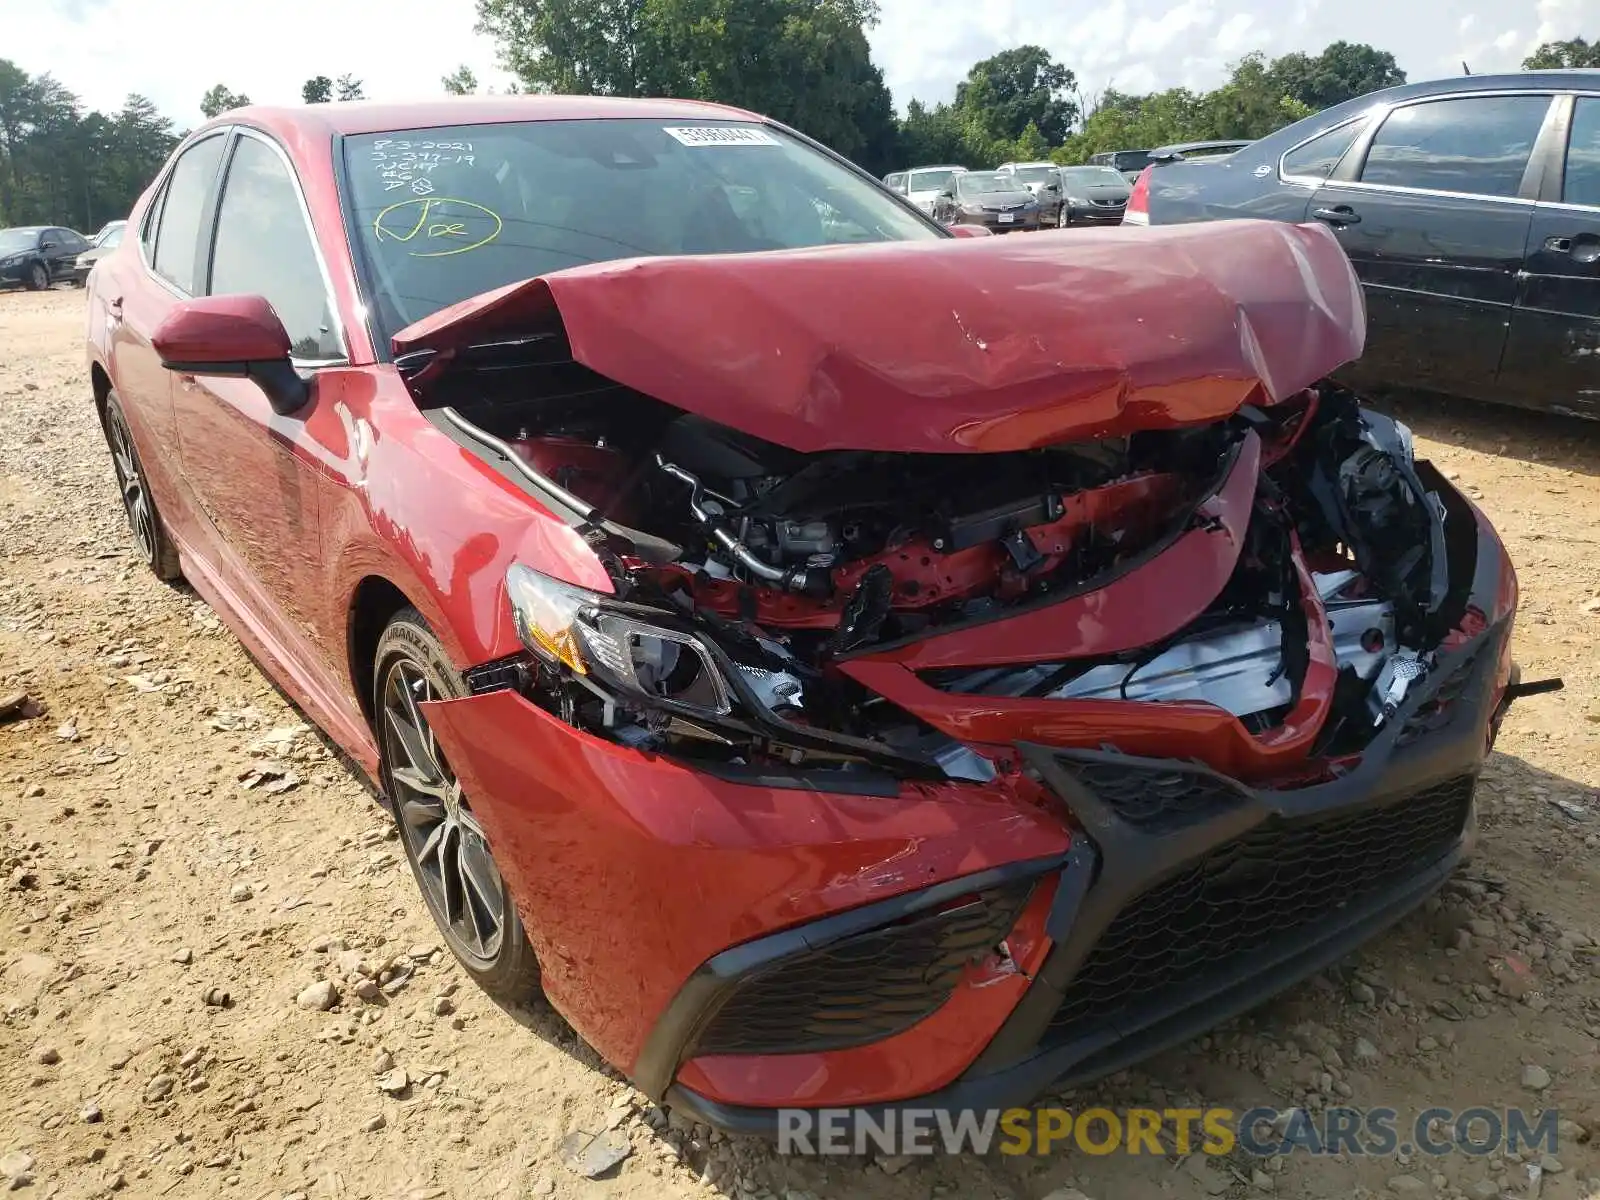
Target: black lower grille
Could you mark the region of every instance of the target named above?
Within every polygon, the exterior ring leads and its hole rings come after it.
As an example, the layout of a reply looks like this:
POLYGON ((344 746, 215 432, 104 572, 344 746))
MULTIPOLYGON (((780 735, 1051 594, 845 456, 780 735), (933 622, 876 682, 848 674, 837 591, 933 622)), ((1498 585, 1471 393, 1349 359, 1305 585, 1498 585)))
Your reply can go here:
POLYGON ((777 964, 742 981, 695 1040, 692 1055, 803 1053, 857 1046, 900 1033, 933 1012, 949 998, 967 964, 983 960, 1007 936, 1031 891, 1031 881, 985 891, 952 906, 863 933, 777 964))
POLYGON ((1058 1037, 1079 1025, 1110 1016, 1131 1005, 1159 1000, 1162 991, 1187 987, 1245 955, 1294 938, 1296 932, 1440 857, 1462 834, 1475 780, 1465 776, 1426 789, 1393 805, 1314 822, 1273 822, 1212 850, 1177 874, 1136 898, 1114 918, 1071 980, 1050 1026, 1058 1037))
POLYGON ((1206 772, 1182 769, 1155 769, 1098 761, 1072 761, 1062 758, 1062 765, 1072 772, 1079 782, 1122 819, 1144 832, 1163 832, 1180 828, 1242 804, 1247 799, 1237 786, 1206 772))

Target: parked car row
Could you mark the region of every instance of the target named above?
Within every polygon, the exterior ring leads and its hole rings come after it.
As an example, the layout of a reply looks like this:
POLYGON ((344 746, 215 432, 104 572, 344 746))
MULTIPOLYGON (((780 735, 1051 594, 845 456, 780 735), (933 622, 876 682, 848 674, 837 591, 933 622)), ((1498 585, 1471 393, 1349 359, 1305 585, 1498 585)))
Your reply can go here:
POLYGON ((1121 223, 1130 187, 1116 171, 1101 167, 1060 167, 1050 162, 1006 163, 992 171, 971 171, 959 166, 924 167, 890 174, 883 179, 886 185, 946 226, 981 226, 997 233, 1054 227, 1121 223))
POLYGON ((64 279, 82 285, 96 261, 119 243, 126 220, 109 221, 91 240, 69 228, 48 226, 21 226, 0 230, 0 285, 19 284, 31 290, 40 290, 64 279))
POLYGON ((1244 217, 1323 224, 1332 229, 1351 260, 1364 292, 1369 318, 1367 352, 1343 373, 1356 386, 1399 386, 1600 418, 1600 69, 1447 79, 1391 89, 1333 107, 1218 160, 1153 162, 1140 176, 1125 221, 1161 225, 1244 217))

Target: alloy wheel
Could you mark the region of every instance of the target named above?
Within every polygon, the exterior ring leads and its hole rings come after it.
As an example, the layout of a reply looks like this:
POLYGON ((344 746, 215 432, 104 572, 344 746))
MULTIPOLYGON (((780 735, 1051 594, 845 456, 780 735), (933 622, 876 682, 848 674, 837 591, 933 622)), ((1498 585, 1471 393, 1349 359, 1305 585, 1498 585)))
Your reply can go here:
POLYGON ((146 484, 133 449, 133 443, 120 410, 112 406, 107 413, 107 431, 119 490, 131 530, 145 561, 154 566, 157 553, 155 516, 146 484))
POLYGON ((481 828, 418 706, 437 697, 419 664, 404 658, 394 661, 385 680, 382 695, 384 753, 393 804, 427 898, 457 945, 451 949, 486 964, 496 958, 506 928, 505 888, 481 828))
POLYGON ((29 269, 29 287, 34 290, 43 290, 49 286, 49 275, 45 268, 40 263, 34 263, 29 269))

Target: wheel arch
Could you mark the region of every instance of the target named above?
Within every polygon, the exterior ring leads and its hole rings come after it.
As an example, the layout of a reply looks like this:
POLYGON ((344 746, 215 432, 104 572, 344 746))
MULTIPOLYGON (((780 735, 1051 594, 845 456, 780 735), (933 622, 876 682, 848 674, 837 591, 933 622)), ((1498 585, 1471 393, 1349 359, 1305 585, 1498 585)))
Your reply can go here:
POLYGON ((107 399, 113 387, 109 374, 99 361, 91 362, 90 373, 92 390, 95 407, 100 419, 104 422, 107 399))
POLYGON ((373 574, 361 577, 352 594, 347 623, 347 654, 351 683, 362 713, 371 728, 377 730, 373 702, 377 646, 385 628, 398 612, 418 606, 399 586, 385 576, 373 574))

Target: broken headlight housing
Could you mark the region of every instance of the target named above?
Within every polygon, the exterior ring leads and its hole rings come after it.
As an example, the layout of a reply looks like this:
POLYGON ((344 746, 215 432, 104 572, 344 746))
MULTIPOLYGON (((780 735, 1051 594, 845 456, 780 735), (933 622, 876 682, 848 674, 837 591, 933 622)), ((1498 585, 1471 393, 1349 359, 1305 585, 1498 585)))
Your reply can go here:
POLYGON ((713 655, 695 634, 651 621, 647 616, 604 595, 560 582, 518 563, 506 572, 507 592, 519 637, 527 648, 546 662, 563 664, 570 670, 616 692, 679 705, 708 715, 725 716, 732 711, 732 692, 713 655))

